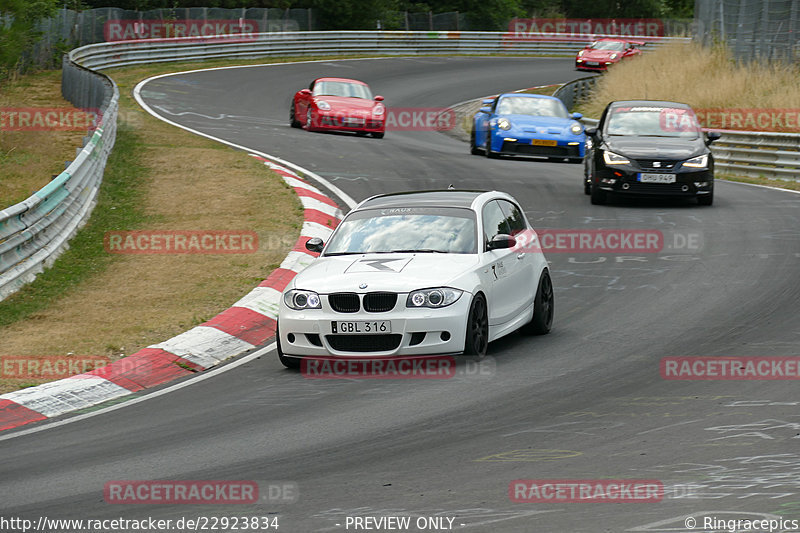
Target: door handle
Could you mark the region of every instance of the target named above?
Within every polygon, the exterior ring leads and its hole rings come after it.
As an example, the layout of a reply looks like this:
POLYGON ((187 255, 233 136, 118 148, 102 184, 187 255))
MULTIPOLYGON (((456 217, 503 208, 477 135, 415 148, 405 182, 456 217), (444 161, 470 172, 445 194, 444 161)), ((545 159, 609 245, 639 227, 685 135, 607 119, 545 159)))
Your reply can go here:
POLYGON ((521 253, 517 255, 517 259, 520 260, 522 260, 525 256, 527 254, 523 253, 521 253))

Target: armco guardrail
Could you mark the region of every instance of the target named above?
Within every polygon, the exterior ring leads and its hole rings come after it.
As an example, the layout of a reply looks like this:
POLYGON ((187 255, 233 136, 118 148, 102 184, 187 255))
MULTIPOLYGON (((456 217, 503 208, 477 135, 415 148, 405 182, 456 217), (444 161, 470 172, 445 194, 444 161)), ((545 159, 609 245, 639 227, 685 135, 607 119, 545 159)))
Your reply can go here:
POLYGON ((578 79, 563 85, 556 90, 553 95, 561 100, 570 111, 582 100, 588 98, 594 88, 599 76, 594 74, 594 76, 586 77, 578 79))
POLYGON ((0 211, 0 301, 35 277, 45 266, 49 266, 67 246, 67 241, 87 219, 94 205, 108 155, 114 145, 119 96, 117 86, 107 77, 80 66, 66 55, 63 63, 62 94, 77 107, 99 109, 102 117, 100 124, 68 167, 47 185, 24 201, 0 211))
MULTIPOLYGON (((719 130, 722 137, 711 145, 716 170, 725 173, 756 177, 800 180, 800 134, 784 133, 719 130)), ((588 97, 596 82, 596 77, 575 80, 560 87, 553 95, 561 99, 570 110, 581 100, 588 97)), ((588 126, 597 126, 597 120, 585 118, 581 120, 588 126)))
MULTIPOLYGON (((506 55, 521 54, 573 56, 592 39, 562 38, 551 35, 544 38, 519 38, 506 32, 416 32, 394 31, 338 31, 334 32, 300 32, 245 34, 99 43, 76 49, 76 60, 88 68, 104 68, 144 63, 222 58, 249 58, 279 56, 369 54, 388 55, 449 54, 495 54, 506 55)), ((675 41, 688 41, 688 38, 666 37, 636 37, 651 43, 647 47, 675 41)))

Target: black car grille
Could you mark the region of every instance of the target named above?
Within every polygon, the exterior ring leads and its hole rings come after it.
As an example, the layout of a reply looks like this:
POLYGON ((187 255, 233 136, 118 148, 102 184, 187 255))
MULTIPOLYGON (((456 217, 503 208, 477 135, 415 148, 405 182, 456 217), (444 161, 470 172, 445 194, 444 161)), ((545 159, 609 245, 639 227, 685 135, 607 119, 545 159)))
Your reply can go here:
POLYGON ((363 302, 365 310, 369 312, 386 312, 390 311, 395 307, 397 300, 397 293, 381 292, 373 292, 365 295, 363 302))
POLYGON ((513 153, 523 155, 531 155, 555 157, 580 157, 579 146, 541 146, 504 141, 501 151, 505 153, 513 153))
POLYGON ((346 352, 382 352, 395 350, 399 346, 402 339, 402 334, 380 334, 378 335, 329 335, 325 337, 327 341, 334 350, 346 352))
POLYGON ((677 194, 691 194, 695 192, 694 188, 690 185, 683 183, 662 184, 656 183, 645 183, 631 182, 629 191, 632 192, 654 194, 677 194), (687 191, 683 191, 682 187, 686 185, 689 187, 687 191))
MULTIPOLYGON (((372 292, 363 296, 363 306, 365 311, 370 312, 386 312, 391 311, 395 307, 397 300, 397 294, 388 292, 372 292)), ((344 313, 357 313, 361 308, 360 294, 354 293, 333 293, 328 296, 328 301, 331 307, 335 312, 344 313)))
POLYGON ((637 164, 643 169, 648 170, 659 171, 670 170, 675 167, 678 162, 674 160, 652 159, 640 159, 636 160, 637 164))
POLYGON ((334 311, 341 313, 354 313, 358 312, 360 308, 359 295, 355 293, 335 293, 328 295, 328 301, 334 311))

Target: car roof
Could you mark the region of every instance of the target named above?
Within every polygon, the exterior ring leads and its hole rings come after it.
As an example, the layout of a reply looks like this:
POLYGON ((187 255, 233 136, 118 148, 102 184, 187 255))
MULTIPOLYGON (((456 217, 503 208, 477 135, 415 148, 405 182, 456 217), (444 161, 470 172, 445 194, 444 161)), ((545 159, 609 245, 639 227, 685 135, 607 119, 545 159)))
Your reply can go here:
POLYGON ((416 206, 421 207, 461 207, 470 208, 476 198, 488 191, 478 190, 448 190, 411 191, 385 194, 372 197, 359 204, 358 208, 383 208, 416 206))
POLYGON ((510 97, 525 97, 529 98, 550 99, 559 100, 558 98, 553 96, 547 95, 536 94, 524 93, 504 93, 497 96, 497 98, 510 97))
POLYGON ((645 100, 626 100, 622 101, 615 101, 608 104, 609 108, 632 106, 653 107, 669 107, 691 109, 691 108, 688 104, 669 101, 645 100))
POLYGON ((352 79, 333 77, 323 77, 315 79, 315 83, 321 81, 334 81, 341 82, 354 83, 363 85, 367 85, 366 83, 358 80, 352 79))

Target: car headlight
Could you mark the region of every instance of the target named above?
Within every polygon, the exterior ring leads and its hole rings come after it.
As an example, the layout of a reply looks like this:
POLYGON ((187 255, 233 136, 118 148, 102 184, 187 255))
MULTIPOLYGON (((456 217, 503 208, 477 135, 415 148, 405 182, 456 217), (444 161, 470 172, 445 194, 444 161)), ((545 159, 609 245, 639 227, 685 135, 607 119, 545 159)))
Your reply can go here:
POLYGON ((288 308, 296 310, 317 309, 321 309, 321 301, 319 295, 315 292, 306 290, 292 289, 284 293, 284 302, 288 308))
POLYGON ((687 167, 698 168, 707 168, 708 156, 709 155, 705 154, 688 160, 683 163, 683 166, 687 167))
POLYGON ((575 135, 576 135, 580 134, 583 130, 582 126, 581 125, 577 123, 573 123, 570 128, 571 133, 575 135))
POLYGON ((448 306, 457 301, 463 293, 461 290, 445 287, 435 288, 419 290, 409 293, 406 304, 406 308, 418 308, 422 307, 439 308, 448 306))
POLYGON ((582 57, 584 53, 584 51, 582 50, 580 51, 579 51, 577 55, 579 56, 577 57, 582 57))
POLYGON ((604 160, 607 165, 615 165, 628 164, 630 163, 629 159, 624 156, 612 152, 605 150, 607 151, 603 151, 603 156, 604 160))
POLYGON ((385 111, 385 107, 382 105, 378 105, 374 107, 373 111, 373 115, 380 116, 384 115, 385 111))
POLYGON ((611 60, 616 59, 617 55, 616 53, 612 53, 610 56, 610 58, 611 60))
POLYGON ((512 127, 510 121, 504 118, 500 118, 497 122, 497 126, 502 129, 504 130, 508 130, 512 127))
POLYGON ((331 107, 329 103, 325 101, 322 100, 317 102, 317 106, 320 110, 324 110, 327 111, 331 109, 331 107))

